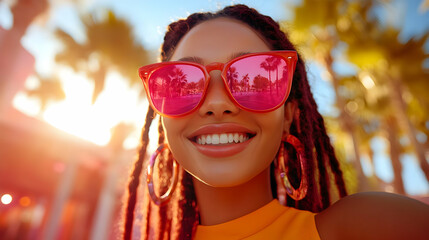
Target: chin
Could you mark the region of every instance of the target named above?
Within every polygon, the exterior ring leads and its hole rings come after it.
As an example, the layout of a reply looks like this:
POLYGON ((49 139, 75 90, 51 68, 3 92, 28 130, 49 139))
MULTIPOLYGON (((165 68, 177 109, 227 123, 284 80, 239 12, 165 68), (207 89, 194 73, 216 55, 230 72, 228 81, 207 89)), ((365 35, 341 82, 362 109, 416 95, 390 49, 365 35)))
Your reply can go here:
POLYGON ((201 182, 211 187, 216 188, 227 188, 236 187, 244 184, 251 181, 252 179, 258 175, 258 174, 250 176, 240 176, 235 172, 229 172, 231 173, 223 174, 215 174, 211 173, 210 176, 197 177, 193 175, 196 180, 201 182))

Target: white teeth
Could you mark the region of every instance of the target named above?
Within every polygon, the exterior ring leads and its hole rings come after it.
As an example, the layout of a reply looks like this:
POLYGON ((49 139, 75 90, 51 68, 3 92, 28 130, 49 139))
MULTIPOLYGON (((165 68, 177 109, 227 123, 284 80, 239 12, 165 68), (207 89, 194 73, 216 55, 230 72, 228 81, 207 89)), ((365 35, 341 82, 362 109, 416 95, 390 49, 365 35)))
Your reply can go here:
POLYGON ((234 136, 234 142, 237 143, 238 143, 239 139, 239 137, 238 133, 235 133, 234 136))
POLYGON ((229 133, 228 136, 228 142, 231 143, 233 142, 234 138, 232 133, 229 133))
POLYGON ((228 143, 228 135, 224 133, 220 135, 220 143, 223 144, 228 143))
POLYGON ((219 135, 217 134, 213 134, 212 137, 212 144, 219 144, 220 140, 219 142, 219 135))
POLYGON ((216 145, 220 144, 237 143, 241 143, 247 141, 249 138, 247 134, 245 133, 224 133, 220 134, 215 134, 201 135, 196 137, 196 140, 197 144, 205 145, 207 144, 216 145))

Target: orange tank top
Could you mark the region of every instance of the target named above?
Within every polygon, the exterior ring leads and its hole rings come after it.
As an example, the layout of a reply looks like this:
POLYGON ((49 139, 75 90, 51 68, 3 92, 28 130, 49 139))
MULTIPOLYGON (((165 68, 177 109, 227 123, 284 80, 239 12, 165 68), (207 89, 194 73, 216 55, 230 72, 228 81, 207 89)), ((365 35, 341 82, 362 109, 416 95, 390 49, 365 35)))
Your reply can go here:
POLYGON ((220 239, 224 240, 241 239, 255 240, 258 239, 290 239, 313 240, 320 240, 316 227, 314 218, 315 214, 311 212, 283 206, 275 199, 268 204, 257 210, 249 214, 222 224, 207 226, 199 225, 197 227, 194 239, 196 240, 205 239, 203 240, 220 239))

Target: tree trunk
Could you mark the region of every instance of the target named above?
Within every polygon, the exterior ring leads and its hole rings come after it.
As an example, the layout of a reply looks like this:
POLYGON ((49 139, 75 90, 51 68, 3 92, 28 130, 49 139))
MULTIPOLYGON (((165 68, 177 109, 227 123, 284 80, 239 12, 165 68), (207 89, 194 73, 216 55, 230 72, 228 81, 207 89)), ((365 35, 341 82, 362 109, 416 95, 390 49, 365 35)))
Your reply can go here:
POLYGON ((108 69, 106 65, 102 63, 100 63, 100 69, 90 75, 93 75, 91 76, 94 81, 94 87, 92 99, 92 104, 94 104, 98 97, 100 93, 104 90, 106 74, 107 74, 107 69, 108 69))
POLYGON ((372 172, 370 178, 375 182, 373 183, 371 182, 370 186, 370 190, 373 191, 382 191, 384 190, 385 182, 380 179, 376 174, 375 170, 374 157, 374 152, 370 145, 366 146, 365 147, 365 151, 368 156, 370 167, 371 165, 372 172))
POLYGON ((402 177, 402 165, 400 161, 400 144, 398 140, 399 139, 397 135, 398 129, 397 122, 396 124, 396 119, 392 116, 386 118, 386 130, 388 134, 388 138, 390 146, 389 150, 390 154, 391 162, 394 174, 393 186, 396 193, 406 195, 402 177))
POLYGON ((13 99, 17 92, 23 88, 26 79, 34 70, 34 58, 21 44, 21 39, 25 34, 27 29, 36 17, 47 9, 48 4, 46 0, 19 0, 10 8, 13 16, 13 25, 10 30, 6 30, 0 27, 0 115, 6 109, 10 107, 13 99))
POLYGON ((345 104, 344 100, 339 93, 339 86, 338 79, 332 67, 333 61, 331 54, 327 54, 324 59, 324 64, 327 70, 331 77, 336 97, 337 105, 340 111, 340 115, 339 118, 342 129, 347 132, 351 139, 354 151, 354 159, 353 163, 358 176, 358 191, 363 191, 368 190, 369 187, 367 179, 363 172, 362 165, 361 166, 360 156, 357 137, 354 131, 354 124, 353 120, 349 114, 345 110, 345 104))
POLYGON ((413 126, 406 113, 406 107, 402 97, 402 88, 401 84, 399 80, 387 74, 389 81, 389 85, 391 89, 390 94, 392 101, 396 110, 396 114, 397 122, 404 126, 405 129, 411 144, 414 146, 417 158, 420 164, 420 166, 428 182, 429 180, 429 165, 426 159, 425 154, 423 147, 417 140, 415 127, 413 126))

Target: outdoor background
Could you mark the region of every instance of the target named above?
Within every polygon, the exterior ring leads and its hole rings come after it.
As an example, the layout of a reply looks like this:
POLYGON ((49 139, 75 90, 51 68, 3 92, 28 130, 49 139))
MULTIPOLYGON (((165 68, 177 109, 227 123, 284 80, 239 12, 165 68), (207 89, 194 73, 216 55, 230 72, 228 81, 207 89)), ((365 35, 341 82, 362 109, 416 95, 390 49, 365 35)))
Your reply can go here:
MULTIPOLYGON (((129 171, 134 160, 148 104, 137 71, 140 66, 158 61, 159 47, 168 24, 197 11, 213 11, 235 3, 244 3, 275 19, 288 34, 307 62, 311 87, 341 163, 349 193, 364 191, 387 191, 406 195, 429 203, 429 45, 429 1, 413 0, 347 0, 314 0, 232 1, 210 0, 193 1, 105 0, 0 0, 0 239, 116 239, 120 233, 121 206, 129 171)), ((156 140, 149 143, 152 150, 156 147, 156 140)), ((150 135, 156 139, 156 125, 150 135)))

